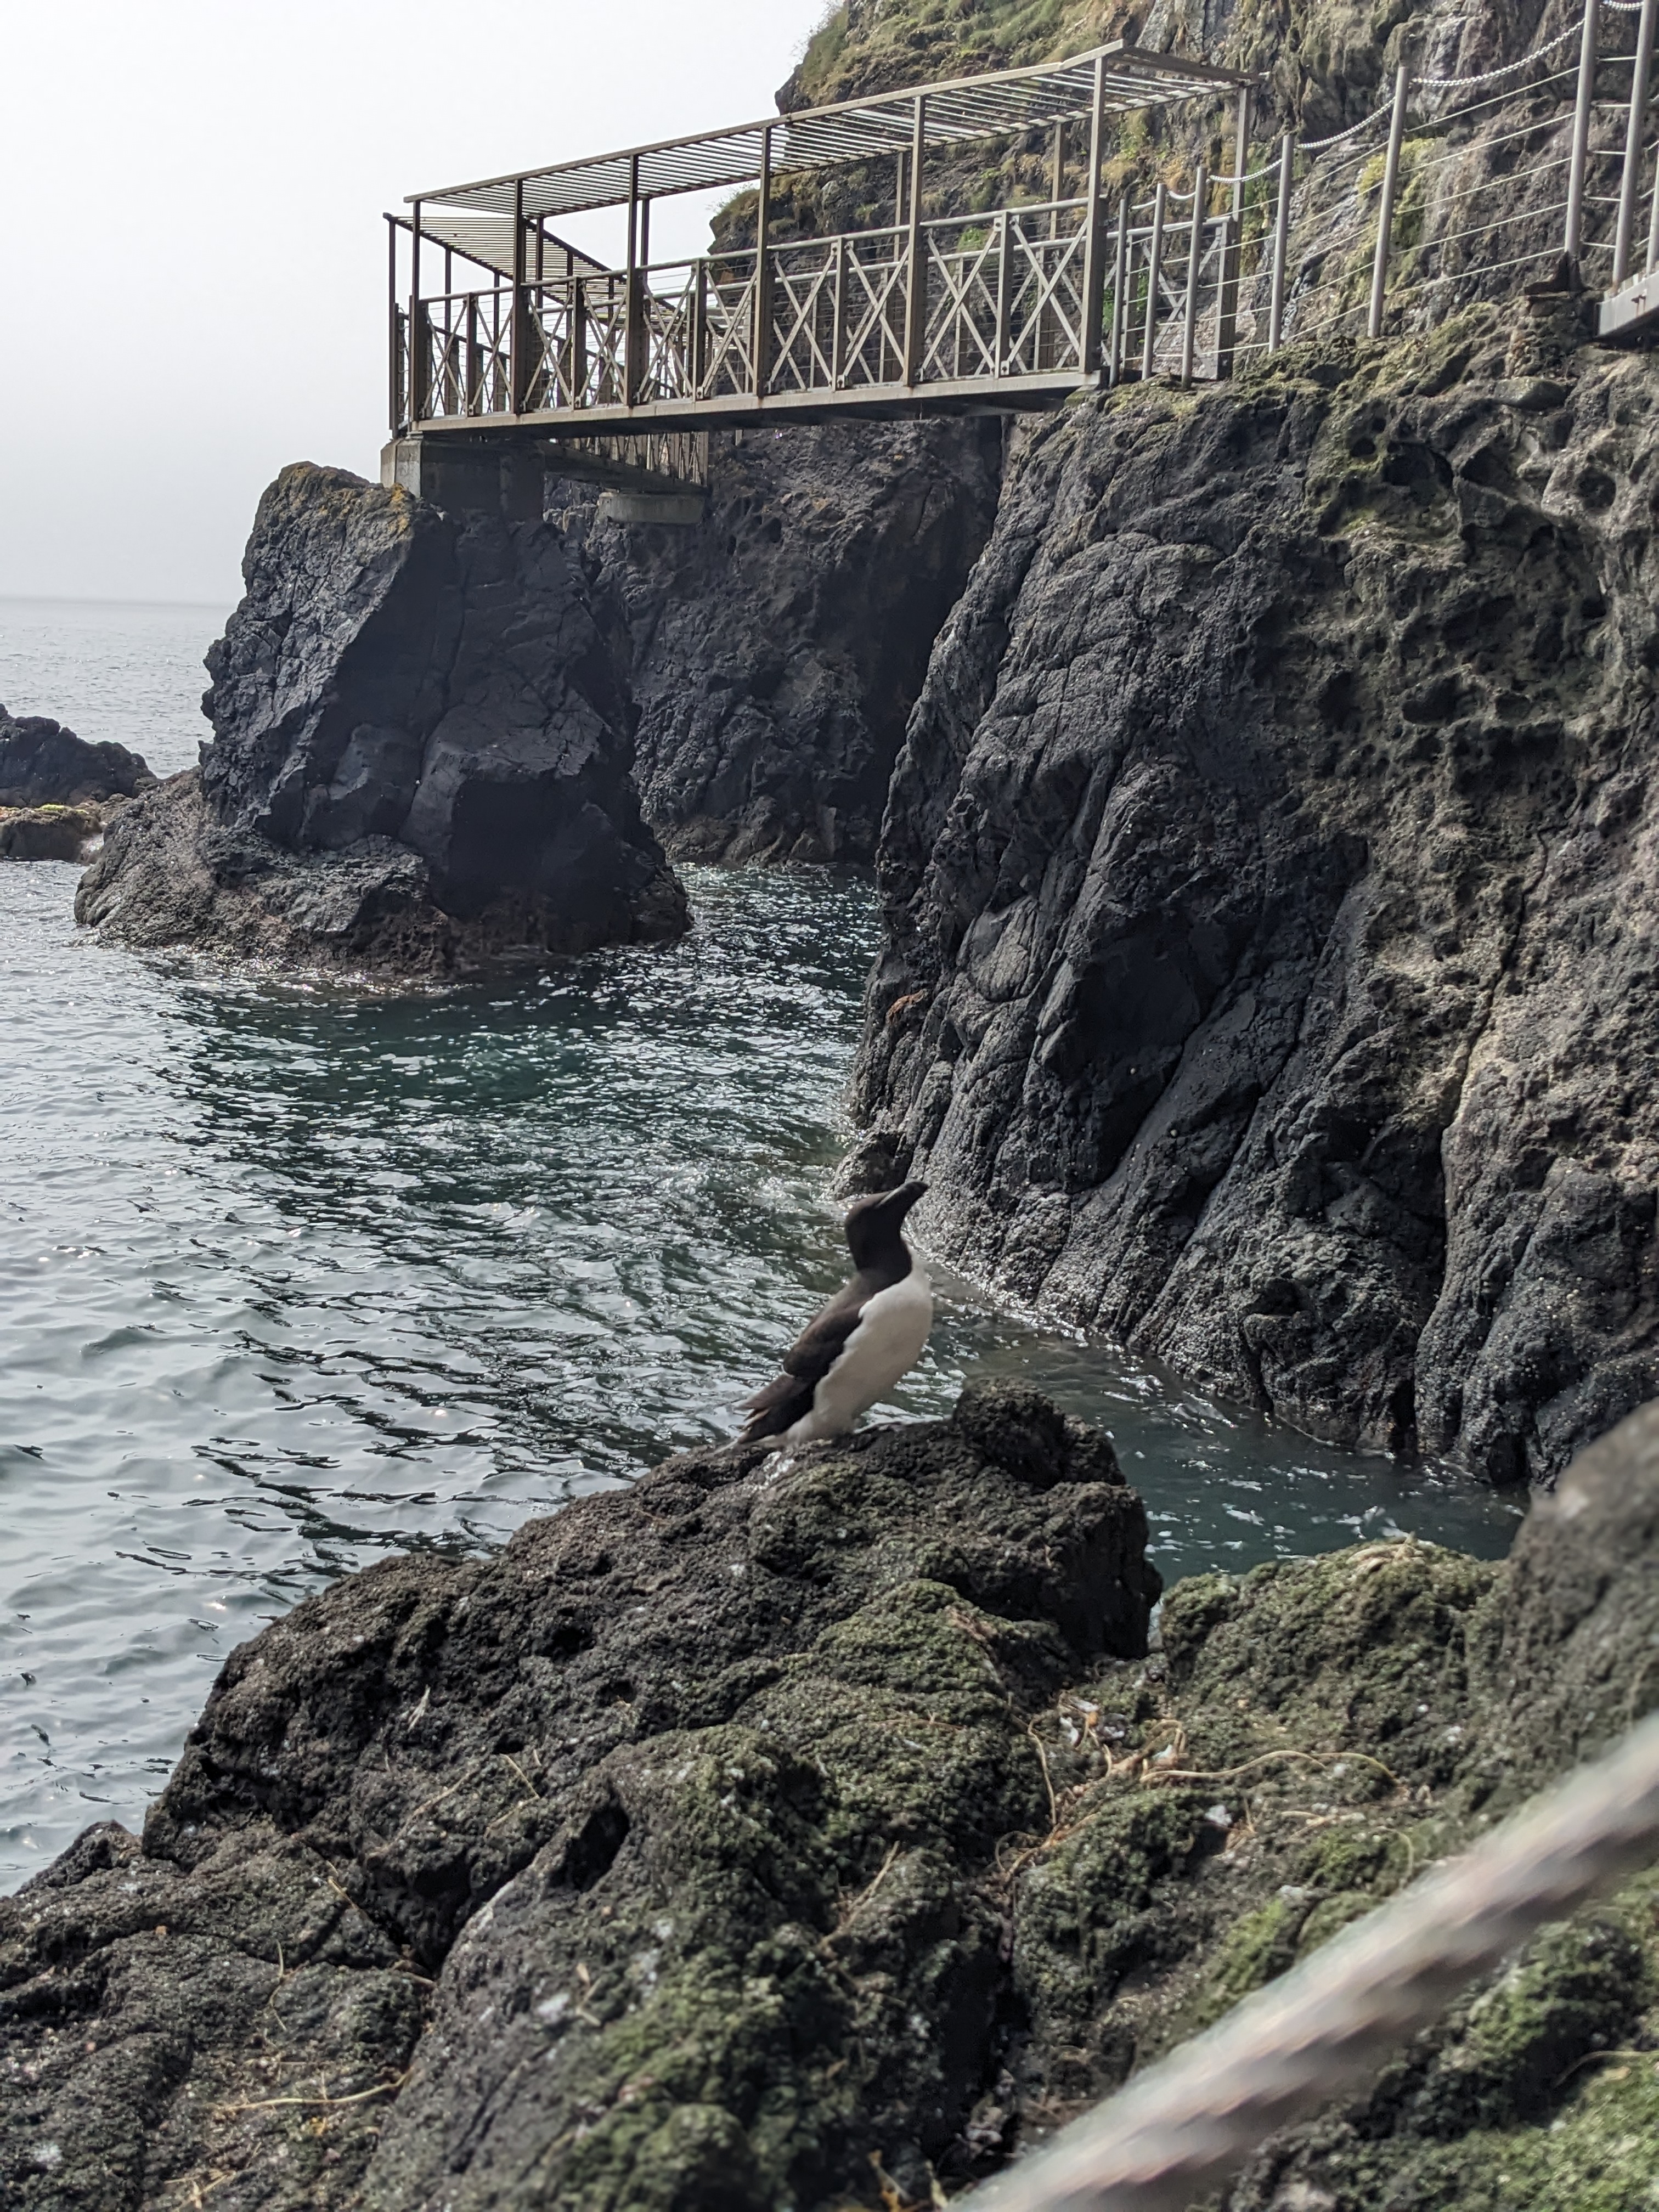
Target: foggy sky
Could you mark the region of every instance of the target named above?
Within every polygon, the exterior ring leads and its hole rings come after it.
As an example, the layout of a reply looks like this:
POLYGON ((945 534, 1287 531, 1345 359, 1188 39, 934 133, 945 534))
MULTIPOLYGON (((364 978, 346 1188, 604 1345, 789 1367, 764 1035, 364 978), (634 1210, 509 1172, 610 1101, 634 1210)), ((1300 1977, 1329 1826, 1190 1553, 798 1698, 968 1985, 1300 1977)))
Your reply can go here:
MULTIPOLYGON (((0 594, 234 601, 242 548, 259 490, 290 459, 335 463, 374 477, 386 428, 385 212, 417 189, 754 118, 772 112, 774 94, 826 9, 826 0, 82 0, 74 7, 22 0, 6 13, 6 120, 0 146, 0 594)), ((708 234, 706 197, 653 210, 653 259, 696 249, 708 234)), ((600 215, 559 227, 591 252, 617 252, 616 218, 600 215)))

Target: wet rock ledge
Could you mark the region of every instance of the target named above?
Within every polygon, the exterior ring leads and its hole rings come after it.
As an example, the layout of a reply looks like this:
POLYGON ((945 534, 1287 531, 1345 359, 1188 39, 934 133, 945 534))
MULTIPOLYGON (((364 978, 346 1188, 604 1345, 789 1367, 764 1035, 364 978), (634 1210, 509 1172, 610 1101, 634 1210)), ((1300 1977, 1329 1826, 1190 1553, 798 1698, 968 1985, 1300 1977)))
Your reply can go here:
POLYGON ((299 465, 285 470, 261 500, 244 563, 246 594, 208 658, 212 685, 203 703, 215 730, 199 770, 170 780, 123 815, 78 892, 76 919, 135 946, 179 945, 286 963, 420 972, 583 951, 600 944, 673 938, 690 923, 684 892, 641 818, 631 775, 633 714, 578 572, 551 526, 447 513, 339 471, 299 465))
POLYGON ((108 824, 132 797, 156 782, 143 757, 114 742, 89 743, 52 719, 40 716, 14 717, 0 704, 0 859, 75 860, 87 856, 108 824))
MULTIPOLYGON (((1209 2020, 1651 1704, 1659 1607, 1659 1413, 1644 1413, 1583 1456, 1498 1567, 1418 1543, 1385 1544, 1176 1586, 1150 1658, 1146 1519, 1104 1439, 1017 1385, 969 1389, 951 1418, 815 1448, 783 1470, 738 1449, 683 1455, 635 1484, 527 1526, 490 1562, 399 1559, 342 1582, 233 1653, 143 1834, 99 1826, 0 1911, 0 2186, 19 2208, 135 2212, 207 2197, 227 2208, 556 2206, 591 2212, 753 2212, 930 2202, 962 2188, 1142 2060, 1209 2020)), ((1655 2064, 1593 2057, 1659 2048, 1652 1880, 1546 1939, 1389 2069, 1368 2100, 1276 2142, 1232 2194, 1236 2209, 1509 2205, 1516 2172, 1539 2203, 1572 2203, 1585 2174, 1646 2185, 1659 2133, 1655 2064)))

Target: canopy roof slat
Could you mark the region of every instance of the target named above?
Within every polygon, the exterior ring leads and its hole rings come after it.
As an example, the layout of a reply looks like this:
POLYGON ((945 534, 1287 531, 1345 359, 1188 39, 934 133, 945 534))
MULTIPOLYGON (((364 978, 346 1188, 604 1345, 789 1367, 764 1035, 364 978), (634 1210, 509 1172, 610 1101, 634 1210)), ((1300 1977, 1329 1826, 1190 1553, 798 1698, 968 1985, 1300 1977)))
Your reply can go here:
POLYGON ((1114 112, 1238 89, 1255 81, 1242 73, 1170 55, 1141 52, 1118 40, 1060 64, 990 73, 787 114, 724 130, 410 195, 421 204, 422 232, 433 228, 426 210, 441 206, 511 219, 519 192, 526 217, 567 215, 627 202, 637 166, 638 190, 646 198, 738 186, 759 179, 765 133, 771 133, 771 167, 777 173, 814 169, 908 151, 913 142, 915 98, 926 94, 925 143, 929 150, 975 138, 1004 137, 1084 118, 1092 112, 1096 65, 1103 63, 1106 108, 1114 112))
MULTIPOLYGON (((513 221, 510 217, 455 215, 444 209, 428 213, 423 210, 421 220, 422 243, 429 247, 448 248, 478 266, 511 280, 514 275, 513 221)), ((607 265, 551 233, 546 233, 544 252, 545 266, 550 275, 565 274, 564 257, 570 257, 570 273, 585 276, 607 274, 607 265)), ((413 228, 409 217, 393 215, 389 218, 403 231, 413 228)), ((530 248, 533 271, 533 246, 530 248)))

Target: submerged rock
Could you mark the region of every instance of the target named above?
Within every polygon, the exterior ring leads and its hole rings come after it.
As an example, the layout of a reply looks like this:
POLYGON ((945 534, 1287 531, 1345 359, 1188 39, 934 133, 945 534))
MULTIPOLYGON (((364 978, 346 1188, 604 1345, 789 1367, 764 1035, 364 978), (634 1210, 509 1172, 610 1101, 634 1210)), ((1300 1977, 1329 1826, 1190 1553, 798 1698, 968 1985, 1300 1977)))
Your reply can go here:
POLYGON ((0 810, 82 806, 116 798, 130 798, 155 782, 143 757, 113 742, 89 743, 52 719, 37 716, 14 717, 0 704, 0 810))
POLYGON ((1339 1443, 1455 1453, 1493 1481, 1553 1477, 1575 1448, 1659 1389, 1654 1184, 1659 1144, 1654 994, 1659 555, 1647 486, 1659 459, 1659 362, 1565 343, 1572 333, 1480 310, 1425 339, 1328 357, 1296 349, 1231 386, 1189 394, 1131 387, 1036 432, 1010 475, 993 538, 936 652, 896 773, 880 855, 886 939, 869 995, 855 1099, 878 1140, 876 1176, 926 1176, 923 1235, 967 1272, 1339 1443))
MULTIPOLYGON (((346 1578, 233 1653, 139 1843, 105 1823, 0 1909, 0 2015, 6 2022, 0 2173, 19 2207, 155 2212, 210 2180, 233 2206, 483 2208, 554 2202, 575 2212, 826 2212, 951 2193, 1289 1965, 1653 1704, 1659 1408, 1643 1413, 1586 1455, 1526 1526, 1506 1566, 1405 1540, 1177 1584, 1149 1660, 1146 1516, 1104 1439, 1016 1385, 966 1390, 952 1418, 815 1447, 784 1466, 742 1448, 682 1455, 634 1484, 526 1527, 488 1563, 410 1557, 346 1578)), ((1653 2179, 1654 2066, 1602 2070, 1595 2053, 1659 2051, 1652 1880, 1547 1935, 1383 2070, 1373 2094, 1273 2142, 1228 2198, 1231 2212, 1509 2204, 1498 2177, 1526 2172, 1537 2203, 1568 2203, 1592 2170, 1639 2194, 1653 2179)))
POLYGON ((595 525, 587 536, 597 592, 617 609, 633 693, 640 708, 635 769, 646 817, 672 855, 696 859, 869 862, 873 857, 891 772, 932 648, 988 534, 996 506, 1002 434, 999 423, 938 422, 910 424, 850 423, 745 433, 740 443, 713 441, 707 516, 696 529, 595 525))
POLYGON ((179 781, 125 822, 82 888, 77 916, 132 944, 193 943, 219 950, 393 967, 438 968, 475 958, 534 957, 680 933, 690 920, 682 891, 641 818, 629 775, 631 708, 593 619, 580 577, 551 526, 448 514, 337 471, 292 466, 263 497, 243 568, 248 592, 209 656, 213 738, 198 776, 179 781))

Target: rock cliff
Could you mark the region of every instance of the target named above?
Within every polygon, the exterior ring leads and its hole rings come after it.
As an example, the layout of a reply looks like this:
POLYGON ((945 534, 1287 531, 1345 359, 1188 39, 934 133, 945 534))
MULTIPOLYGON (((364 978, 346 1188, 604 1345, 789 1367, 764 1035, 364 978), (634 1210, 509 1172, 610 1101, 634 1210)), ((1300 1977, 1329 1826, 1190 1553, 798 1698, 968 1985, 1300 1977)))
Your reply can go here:
POLYGON ((1342 1443, 1456 1453, 1492 1480, 1553 1476, 1575 1448, 1659 1389, 1654 979, 1659 567, 1650 489, 1659 452, 1659 363, 1568 344, 1553 323, 1477 310, 1430 338, 1335 355, 1296 352, 1225 388, 1126 391, 1033 432, 1009 478, 992 541, 938 647, 895 781, 880 857, 887 939, 870 992, 857 1085, 870 1176, 923 1173, 933 1188, 918 1227, 952 1263, 1068 1322, 1098 1327, 1224 1390, 1342 1443))
POLYGON ((684 896, 641 818, 630 775, 632 708, 575 566, 551 526, 446 513, 337 470, 289 467, 262 498, 244 565, 246 595, 210 654, 206 709, 215 729, 200 770, 146 797, 124 816, 81 888, 76 916, 133 944, 198 943, 248 955, 442 969, 469 959, 538 957, 678 933, 688 923, 684 896))
MULTIPOLYGON (((1497 1567, 1408 1541, 1177 1584, 1150 1659, 1145 1515, 1103 1439, 1015 1387, 967 1391, 951 1419, 816 1446, 781 1472, 753 1451, 697 1452, 524 1529, 489 1563, 411 1557, 346 1579, 233 1654, 140 1841, 108 1823, 0 1907, 0 2180, 20 2212, 153 2212, 210 2190, 230 2208, 479 2208, 554 2202, 575 2212, 769 2212, 937 2202, 1275 1974, 1652 1703, 1659 1417, 1647 1412, 1588 1453, 1497 1567)), ((1650 2184, 1659 2099, 1650 2063, 1606 2063, 1659 2048, 1651 1880, 1542 1939, 1385 2070, 1372 2095, 1270 2144, 1231 2197, 1231 2212, 1514 2203, 1631 2203, 1650 2184)))
POLYGON ((997 422, 886 424, 850 422, 715 440, 706 518, 696 530, 599 525, 586 534, 596 598, 612 608, 638 711, 635 769, 647 820, 673 857, 726 860, 872 861, 888 783, 933 641, 988 534, 996 504, 1002 437, 997 422))

